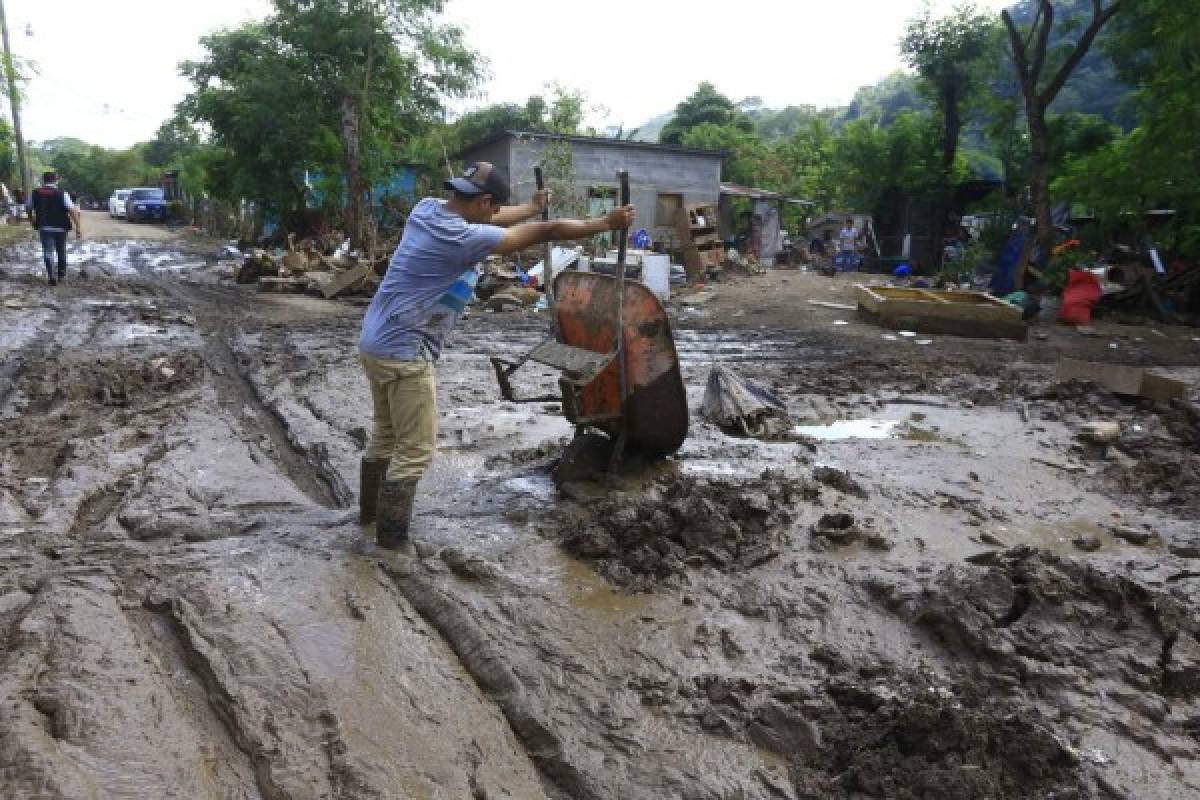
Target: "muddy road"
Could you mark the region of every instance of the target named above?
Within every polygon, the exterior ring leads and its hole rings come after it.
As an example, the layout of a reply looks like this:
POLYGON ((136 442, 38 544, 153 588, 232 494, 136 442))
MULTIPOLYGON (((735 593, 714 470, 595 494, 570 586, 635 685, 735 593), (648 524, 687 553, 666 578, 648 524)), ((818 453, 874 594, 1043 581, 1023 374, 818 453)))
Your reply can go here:
MULTIPOLYGON (((358 461, 370 427, 369 398, 353 353, 362 306, 298 296, 262 295, 232 285, 210 246, 142 237, 85 242, 89 277, 48 290, 32 249, 11 249, 0 270, 0 797, 36 798, 479 798, 758 800, 793 798, 1178 798, 1200 794, 1200 524, 1200 417, 1191 401, 1158 407, 1124 401, 1088 385, 1054 386, 1051 359, 1080 345, 1057 335, 1025 345, 940 338, 926 348, 883 341, 856 325, 839 332, 825 318, 747 321, 735 312, 679 313, 677 336, 692 408, 698 410, 708 369, 718 361, 780 393, 801 429, 778 443, 728 437, 693 414, 689 441, 677 456, 602 484, 553 485, 549 468, 571 432, 555 406, 499 403, 486 355, 523 352, 545 333, 541 315, 470 313, 439 366, 440 452, 419 494, 412 552, 383 558, 364 547, 354 511, 358 461), (1101 449, 1077 437, 1096 418, 1121 422, 1121 440, 1101 449)), ((1171 348, 1149 333, 1142 362, 1200 386, 1196 346, 1180 334, 1171 348)), ((528 389, 550 389, 552 376, 531 373, 528 389)))

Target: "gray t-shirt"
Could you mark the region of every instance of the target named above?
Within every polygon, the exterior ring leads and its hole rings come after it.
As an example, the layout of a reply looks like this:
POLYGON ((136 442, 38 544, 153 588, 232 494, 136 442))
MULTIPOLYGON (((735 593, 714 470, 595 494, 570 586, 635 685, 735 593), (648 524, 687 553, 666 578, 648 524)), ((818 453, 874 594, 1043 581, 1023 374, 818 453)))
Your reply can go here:
POLYGON ((388 271, 366 312, 359 341, 360 351, 380 359, 437 361, 445 338, 472 297, 479 276, 474 267, 498 245, 505 231, 498 226, 468 223, 462 216, 446 210, 444 201, 427 198, 417 204, 407 220, 403 237, 390 262, 388 271))

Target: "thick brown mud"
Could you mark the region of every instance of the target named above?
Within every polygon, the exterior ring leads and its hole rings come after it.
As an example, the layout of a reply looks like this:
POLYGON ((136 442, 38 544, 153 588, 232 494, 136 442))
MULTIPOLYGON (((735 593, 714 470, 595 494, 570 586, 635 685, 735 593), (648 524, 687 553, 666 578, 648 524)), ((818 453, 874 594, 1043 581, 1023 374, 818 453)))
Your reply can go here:
MULTIPOLYGON (((1200 793, 1200 659, 1196 395, 1164 407, 1122 399, 1089 385, 1054 385, 1051 353, 1033 345, 958 341, 905 351, 808 326, 767 329, 682 325, 676 336, 692 408, 697 410, 709 367, 718 361, 780 394, 800 430, 783 442, 730 438, 692 413, 690 439, 673 458, 606 477, 555 482, 554 463, 573 433, 555 406, 500 403, 486 355, 517 355, 544 335, 542 316, 470 313, 439 366, 440 454, 421 486, 410 551, 386 556, 372 550, 352 508, 371 409, 353 349, 362 308, 305 297, 256 295, 218 279, 225 267, 177 245, 117 242, 90 250, 90 278, 48 290, 25 255, 10 256, 0 287, 0 797, 28 798, 707 798, 1182 798, 1200 793), (1095 419, 1118 421, 1120 438, 1101 448, 1078 434, 1095 419)), ((530 395, 552 390, 554 376, 532 369, 520 374, 530 395)), ((1196 368, 1165 368, 1196 386, 1196 368)))

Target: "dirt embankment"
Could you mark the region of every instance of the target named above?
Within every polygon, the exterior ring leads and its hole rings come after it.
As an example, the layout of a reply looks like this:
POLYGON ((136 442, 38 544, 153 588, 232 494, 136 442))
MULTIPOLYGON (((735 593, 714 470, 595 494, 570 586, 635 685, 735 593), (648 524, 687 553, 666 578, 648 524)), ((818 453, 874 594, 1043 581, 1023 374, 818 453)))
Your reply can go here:
MULTIPOLYGON (((701 322, 682 314, 676 336, 693 409, 714 360, 772 388, 806 432, 776 443, 729 437, 694 415, 687 444, 673 459, 605 481, 554 487, 550 468, 571 432, 555 408, 498 403, 486 354, 519 353, 543 335, 540 316, 470 314, 439 367, 442 448, 418 500, 415 552, 386 559, 364 552, 352 505, 369 422, 367 392, 352 352, 361 309, 304 298, 252 295, 219 283, 195 254, 129 242, 93 253, 95 277, 47 291, 33 263, 5 264, 0 341, 0 795, 18 797, 655 798, 1178 798, 1200 793, 1200 663, 1195 516, 1196 397, 1163 408, 1133 403, 1088 386, 1055 387, 1046 361, 1073 341, 889 343, 858 323, 834 329, 816 316, 759 329, 723 310, 701 322), (1118 421, 1119 440, 1100 449, 1078 437, 1084 422, 1118 421)), ((1154 364, 1194 364, 1186 340, 1175 336, 1178 358, 1158 342, 1145 351, 1154 364)), ((553 376, 530 371, 531 389, 552 387, 553 376)))

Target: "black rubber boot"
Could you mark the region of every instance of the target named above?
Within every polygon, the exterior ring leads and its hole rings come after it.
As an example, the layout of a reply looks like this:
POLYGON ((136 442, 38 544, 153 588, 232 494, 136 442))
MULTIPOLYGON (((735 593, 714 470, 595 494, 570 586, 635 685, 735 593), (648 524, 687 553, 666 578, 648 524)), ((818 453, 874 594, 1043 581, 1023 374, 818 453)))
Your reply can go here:
POLYGON ((360 463, 360 490, 359 494, 360 516, 360 524, 367 525, 375 521, 380 485, 384 477, 389 463, 389 459, 377 459, 361 458, 360 463))
POLYGON ((379 547, 390 549, 400 549, 408 539, 417 483, 417 480, 390 481, 383 480, 380 486, 376 523, 376 542, 379 547))

